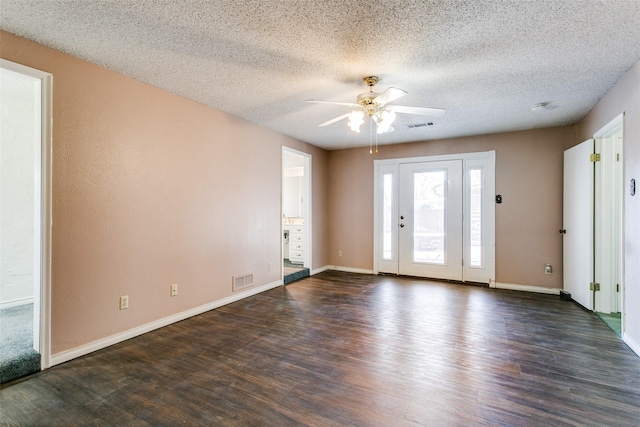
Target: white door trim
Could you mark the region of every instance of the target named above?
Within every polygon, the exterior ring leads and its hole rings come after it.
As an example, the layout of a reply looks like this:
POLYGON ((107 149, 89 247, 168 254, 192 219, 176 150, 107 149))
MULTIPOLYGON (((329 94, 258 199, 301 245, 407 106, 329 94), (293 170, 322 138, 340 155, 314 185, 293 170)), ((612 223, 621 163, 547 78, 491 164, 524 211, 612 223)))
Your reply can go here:
POLYGON ((51 358, 51 257, 52 213, 52 181, 51 177, 52 165, 52 82, 53 78, 52 74, 0 58, 0 67, 15 72, 27 75, 41 80, 41 166, 40 185, 41 191, 40 222, 41 226, 40 283, 40 317, 39 328, 40 332, 39 349, 41 356, 41 369, 45 369, 51 366, 50 362, 51 358))
POLYGON ((593 138, 599 138, 604 137, 610 134, 620 126, 623 126, 624 122, 625 114, 621 113, 604 126, 594 133, 593 138))
MULTIPOLYGON (((600 239, 608 247, 611 230, 609 222, 619 222, 617 246, 620 260, 609 260, 608 256, 611 250, 603 252, 602 248, 596 247, 595 266, 595 282, 604 282, 615 269, 619 269, 620 291, 621 330, 624 338, 625 324, 624 318, 625 308, 624 245, 624 206, 625 200, 624 193, 624 170, 625 114, 623 113, 613 119, 594 134, 594 138, 596 146, 596 152, 606 152, 610 158, 601 160, 608 160, 609 164, 596 163, 595 172, 596 221, 595 226, 596 239, 600 239), (619 200, 617 217, 613 218, 608 210, 609 204, 601 202, 609 190, 604 186, 611 186, 612 184, 618 192, 619 200), (612 156, 616 153, 617 143, 610 141, 604 141, 619 131, 622 136, 622 143, 620 147, 620 161, 615 176, 607 176, 606 166, 615 166, 612 156)), ((601 304, 595 294, 593 311, 599 311, 603 308, 607 309, 611 307, 615 308, 615 304, 601 304)), ((608 290, 612 295, 607 295, 607 299, 612 299, 616 297, 615 292, 612 287, 608 290)), ((602 287, 600 292, 608 291, 602 287)))

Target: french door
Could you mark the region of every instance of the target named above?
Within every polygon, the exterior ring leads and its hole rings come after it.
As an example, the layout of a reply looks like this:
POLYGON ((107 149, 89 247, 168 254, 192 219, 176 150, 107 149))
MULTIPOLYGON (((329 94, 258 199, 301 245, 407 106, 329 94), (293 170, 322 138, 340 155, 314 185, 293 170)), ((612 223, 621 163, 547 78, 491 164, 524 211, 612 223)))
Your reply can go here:
POLYGON ((399 165, 399 198, 398 202, 399 220, 398 238, 399 242, 399 274, 457 280, 462 281, 462 160, 449 160, 403 164, 399 165))
POLYGON ((374 271, 379 272, 453 280, 493 283, 495 274, 495 208, 493 202, 493 195, 495 191, 495 151, 482 153, 472 153, 462 155, 376 161, 374 165, 375 173, 375 193, 374 271))

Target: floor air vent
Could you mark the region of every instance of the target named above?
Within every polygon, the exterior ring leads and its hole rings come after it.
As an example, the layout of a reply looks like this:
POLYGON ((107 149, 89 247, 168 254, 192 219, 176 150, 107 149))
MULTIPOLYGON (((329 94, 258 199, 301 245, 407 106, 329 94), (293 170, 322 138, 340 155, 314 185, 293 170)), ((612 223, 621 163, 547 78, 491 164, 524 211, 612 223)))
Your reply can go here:
POLYGON ((406 125, 407 129, 412 129, 416 128, 429 127, 434 125, 434 122, 425 122, 427 123, 408 124, 406 125))
POLYGON ((239 276, 234 276, 232 281, 233 291, 237 291, 248 288, 252 286, 253 286, 253 274, 249 274, 245 275, 239 276))

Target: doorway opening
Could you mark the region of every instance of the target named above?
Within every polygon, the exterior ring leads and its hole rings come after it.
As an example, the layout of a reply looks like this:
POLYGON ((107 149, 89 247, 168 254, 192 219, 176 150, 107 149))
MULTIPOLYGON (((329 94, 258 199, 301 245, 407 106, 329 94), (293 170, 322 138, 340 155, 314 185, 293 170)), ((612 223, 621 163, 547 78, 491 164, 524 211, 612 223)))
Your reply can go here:
POLYGON ((595 194, 594 203, 595 208, 594 235, 594 282, 598 284, 593 292, 593 303, 594 311, 618 336, 622 336, 623 258, 622 254, 623 248, 622 220, 623 216, 623 116, 619 116, 594 135, 595 145, 595 152, 600 154, 600 160, 595 163, 595 194))
POLYGON ((0 96, 2 104, 0 138, 0 382, 4 383, 49 367, 50 260, 51 210, 50 196, 51 104, 51 75, 47 73, 5 60, 0 60, 0 96))
POLYGON ((283 285, 310 275, 311 259, 311 155, 283 146, 282 153, 282 257, 283 285))

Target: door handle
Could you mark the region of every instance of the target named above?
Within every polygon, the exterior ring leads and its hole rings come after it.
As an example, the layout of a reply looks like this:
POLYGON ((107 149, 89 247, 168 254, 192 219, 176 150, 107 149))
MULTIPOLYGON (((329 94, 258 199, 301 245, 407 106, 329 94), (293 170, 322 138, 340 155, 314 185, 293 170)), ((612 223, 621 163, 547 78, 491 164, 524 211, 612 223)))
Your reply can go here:
POLYGON ((403 220, 404 218, 404 216, 400 216, 400 219, 403 220))
POLYGON ((400 225, 401 229, 402 228, 405 226, 402 222, 400 225))

